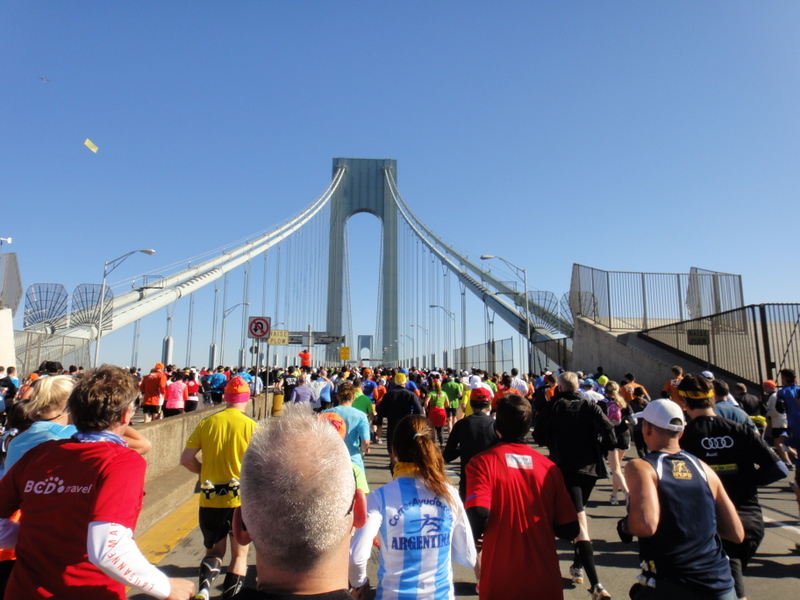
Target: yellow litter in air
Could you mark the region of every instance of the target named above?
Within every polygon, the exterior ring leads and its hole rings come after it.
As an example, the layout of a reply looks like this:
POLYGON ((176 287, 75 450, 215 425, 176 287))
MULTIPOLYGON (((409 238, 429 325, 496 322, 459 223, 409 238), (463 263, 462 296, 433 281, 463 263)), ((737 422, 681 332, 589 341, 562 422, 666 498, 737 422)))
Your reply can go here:
POLYGON ((98 149, 98 145, 97 147, 91 140, 87 138, 84 143, 85 146, 92 151, 92 152, 97 153, 98 149))

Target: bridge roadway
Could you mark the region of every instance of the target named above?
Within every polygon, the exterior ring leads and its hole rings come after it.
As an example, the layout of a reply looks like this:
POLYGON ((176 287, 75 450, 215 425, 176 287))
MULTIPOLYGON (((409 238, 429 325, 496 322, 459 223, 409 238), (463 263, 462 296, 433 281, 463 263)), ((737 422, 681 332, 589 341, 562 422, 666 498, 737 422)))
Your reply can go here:
MULTIPOLYGON (((797 506, 786 479, 761 490, 761 497, 767 523, 767 532, 758 554, 749 567, 746 578, 748 598, 752 600, 771 598, 789 599, 798 597, 797 580, 800 576, 800 556, 789 551, 800 541, 797 506)), ((638 571, 636 544, 624 545, 619 540, 615 529, 617 520, 624 515, 624 506, 609 506, 610 480, 601 480, 592 495, 587 511, 590 517, 590 531, 594 540, 595 556, 600 579, 615 599, 628 598, 628 592, 638 571)), ((140 537, 138 543, 145 555, 172 577, 182 577, 196 580, 199 563, 203 556, 202 541, 197 523, 198 500, 196 495, 140 537)), ((373 445, 370 454, 365 457, 366 473, 371 488, 377 488, 389 481, 388 457, 385 445, 373 445)), ((588 584, 575 587, 567 576, 572 557, 571 543, 559 541, 558 545, 565 600, 586 600, 588 584)), ((477 598, 473 571, 454 564, 456 597, 473 600, 477 598)), ((255 553, 251 547, 246 585, 255 588, 255 553)), ((376 583, 377 555, 376 549, 370 562, 370 581, 376 583)), ((453 483, 457 482, 459 475, 458 464, 447 467, 453 483)), ((130 594, 130 598, 145 600, 150 597, 140 594, 130 594)), ((215 597, 221 597, 221 591, 217 588, 215 597)), ((223 576, 215 582, 221 586, 223 576)), ((533 591, 536 582, 531 582, 533 591)))

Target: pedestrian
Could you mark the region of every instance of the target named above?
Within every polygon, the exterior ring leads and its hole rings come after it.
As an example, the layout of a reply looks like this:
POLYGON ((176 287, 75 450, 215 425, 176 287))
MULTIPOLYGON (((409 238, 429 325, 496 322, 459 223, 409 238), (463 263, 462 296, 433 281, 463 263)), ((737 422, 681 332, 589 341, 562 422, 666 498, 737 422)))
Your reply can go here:
POLYGON ((720 537, 736 543, 744 541, 744 531, 734 506, 715 472, 691 454, 682 450, 679 441, 685 426, 682 408, 671 400, 660 399, 650 402, 638 418, 644 419, 643 435, 650 452, 645 459, 633 459, 626 464, 625 475, 630 493, 628 513, 618 524, 618 531, 623 542, 632 541, 632 536, 638 536, 642 571, 630 593, 631 600, 736 600, 729 562, 722 548, 720 537))
MULTIPOLYGON (((606 414, 614 428, 616 441, 613 448, 606 454, 612 478, 612 491, 609 501, 611 505, 620 505, 619 491, 624 494, 623 502, 627 501, 628 492, 621 468, 621 464, 626 452, 630 447, 631 437, 630 426, 633 413, 627 402, 620 394, 620 387, 616 382, 610 381, 605 385, 605 400, 602 405, 606 414)), ((633 387, 632 393, 647 394, 643 387, 633 387)))
POLYGON ((445 462, 449 463, 460 457, 460 472, 459 493, 462 501, 466 500, 466 468, 472 458, 495 443, 497 439, 495 432, 495 422, 489 415, 491 396, 489 390, 482 388, 478 388, 470 394, 470 401, 472 412, 469 416, 457 421, 448 439, 443 455, 445 462))
POLYGON ((239 376, 232 379, 225 388, 223 397, 226 408, 202 420, 189 437, 180 458, 180 463, 191 472, 199 475, 200 491, 199 525, 203 536, 205 555, 200 565, 198 596, 208 600, 212 583, 220 573, 229 537, 231 548, 231 559, 223 584, 223 599, 227 600, 233 597, 241 587, 246 574, 248 545, 239 544, 232 534, 232 525, 234 509, 240 506, 239 483, 242 459, 257 423, 243 412, 250 397, 250 386, 239 376), (202 450, 202 463, 196 457, 202 450))
POLYGON ((160 363, 156 364, 149 374, 143 378, 140 385, 140 389, 143 395, 142 402, 142 407, 145 423, 155 420, 160 419, 162 415, 162 407, 167 385, 167 378, 164 372, 165 368, 164 364, 160 363))
MULTIPOLYGON (((564 598, 555 537, 572 541, 579 533, 578 516, 570 499, 560 471, 551 461, 529 447, 525 440, 532 418, 532 409, 528 400, 516 394, 510 394, 498 400, 496 424, 497 444, 471 458, 467 467, 467 495, 466 508, 476 541, 483 536, 480 566, 478 595, 480 600, 522 600, 532 598, 555 600, 564 598)), ((474 414, 458 424, 475 418, 474 414)))
POLYGON ((234 511, 234 534, 238 544, 244 548, 252 542, 255 548, 258 589, 241 589, 235 600, 353 600, 348 591, 348 572, 349 550, 352 529, 362 526, 366 519, 366 499, 363 491, 356 488, 351 463, 339 436, 326 420, 318 417, 312 412, 289 404, 281 417, 263 420, 254 433, 242 464, 241 475, 241 506, 234 511))
POLYGON ((370 426, 367 417, 364 413, 353 406, 354 394, 354 386, 349 382, 345 382, 340 385, 338 394, 339 405, 325 411, 325 413, 336 413, 344 420, 346 427, 345 443, 352 461, 364 472, 365 466, 363 460, 363 455, 369 453, 370 443, 370 426))
POLYGON ((613 426, 598 404, 586 400, 579 396, 577 375, 572 372, 564 372, 558 376, 558 391, 552 401, 544 403, 533 434, 536 442, 549 448, 551 459, 561 470, 568 492, 577 512, 581 531, 573 541, 574 559, 569 573, 574 584, 581 584, 588 576, 592 600, 597 600, 611 597, 598 579, 585 508, 597 480, 608 476, 603 456, 615 447, 616 441, 613 426))
POLYGON ((690 419, 680 439, 680 447, 710 465, 718 476, 735 507, 744 529, 745 539, 741 544, 723 540, 723 549, 729 558, 737 599, 746 598, 743 574, 765 535, 763 518, 758 496, 758 487, 768 485, 782 479, 788 474, 788 470, 778 456, 768 447, 759 434, 750 427, 718 417, 714 411, 713 389, 704 378, 689 374, 683 378, 679 388, 685 400, 690 419))
POLYGON ((0 548, 16 547, 17 560, 10 577, 5 597, 16 599, 56 598, 66 600, 123 600, 126 596, 125 586, 149 595, 170 600, 187 600, 195 591, 191 581, 170 578, 146 560, 136 545, 133 536, 144 493, 145 460, 127 445, 122 435, 127 429, 134 410, 133 403, 140 390, 126 369, 105 365, 84 374, 69 395, 67 406, 78 432, 70 438, 46 441, 27 451, 0 480, 0 548), (7 520, 19 508, 23 515, 19 524, 12 524, 7 520), (54 526, 53 516, 58 514, 58 525, 54 526))
POLYGON ((451 559, 469 568, 475 565, 476 553, 468 520, 454 488, 448 483, 441 454, 436 444, 435 433, 429 421, 421 415, 408 415, 397 424, 390 448, 397 459, 393 481, 371 492, 367 501, 367 521, 363 528, 356 531, 351 544, 350 582, 356 598, 368 598, 367 563, 370 557, 374 538, 379 537, 379 574, 377 598, 384 600, 397 600, 401 598, 434 599, 455 599, 451 559))

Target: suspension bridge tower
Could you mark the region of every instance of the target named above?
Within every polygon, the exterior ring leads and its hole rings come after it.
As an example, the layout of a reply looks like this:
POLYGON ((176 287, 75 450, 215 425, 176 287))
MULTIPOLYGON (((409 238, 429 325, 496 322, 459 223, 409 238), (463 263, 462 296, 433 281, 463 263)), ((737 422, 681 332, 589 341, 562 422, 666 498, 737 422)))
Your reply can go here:
MULTIPOLYGON (((343 167, 344 177, 331 199, 328 294, 327 303, 327 331, 334 335, 344 335, 343 316, 346 274, 345 228, 347 220, 354 214, 366 212, 378 217, 382 222, 381 290, 380 307, 382 340, 383 346, 389 346, 382 357, 384 362, 398 360, 398 345, 392 343, 398 336, 398 211, 387 182, 386 172, 390 170, 396 182, 396 159, 368 159, 334 158, 333 163, 333 174, 343 167)), ((330 347, 328 360, 338 361, 338 348, 330 347)))

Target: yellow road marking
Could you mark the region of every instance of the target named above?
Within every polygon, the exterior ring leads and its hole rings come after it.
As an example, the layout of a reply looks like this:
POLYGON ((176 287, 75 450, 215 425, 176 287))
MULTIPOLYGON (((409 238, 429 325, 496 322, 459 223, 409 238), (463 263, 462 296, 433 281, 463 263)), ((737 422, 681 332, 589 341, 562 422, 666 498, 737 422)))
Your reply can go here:
POLYGON ((141 536, 136 541, 139 548, 148 561, 157 565, 172 549, 198 525, 198 510, 199 502, 196 495, 193 496, 176 510, 157 523, 141 536))

